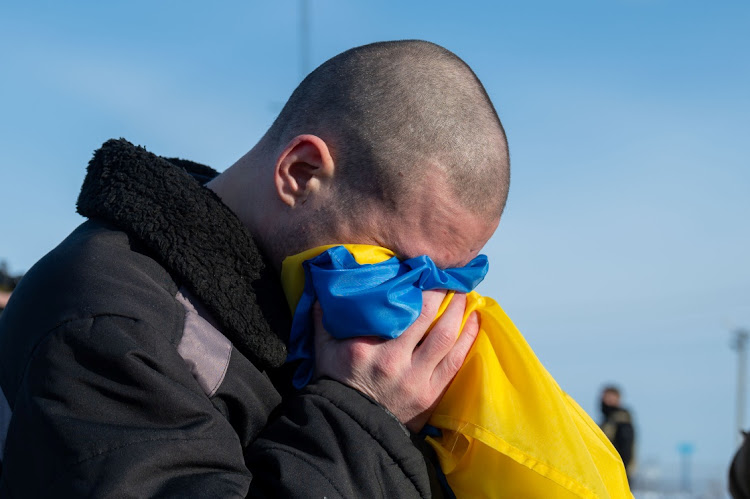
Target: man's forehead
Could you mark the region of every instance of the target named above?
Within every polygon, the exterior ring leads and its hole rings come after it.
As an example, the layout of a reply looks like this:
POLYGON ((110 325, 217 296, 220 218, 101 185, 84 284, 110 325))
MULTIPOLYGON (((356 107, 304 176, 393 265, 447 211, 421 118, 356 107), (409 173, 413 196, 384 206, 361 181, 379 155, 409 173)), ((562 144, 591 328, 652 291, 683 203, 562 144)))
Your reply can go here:
POLYGON ((405 259, 427 255, 441 268, 461 267, 469 263, 480 251, 497 227, 499 220, 489 220, 467 208, 458 200, 442 175, 437 167, 416 184, 412 184, 407 194, 403 192, 395 207, 387 209, 377 204, 371 204, 366 210, 357 212, 362 217, 355 223, 354 236, 361 236, 367 234, 372 243, 393 250, 400 259, 405 259))
POLYGON ((428 216, 405 216, 400 220, 394 220, 386 227, 382 245, 392 250, 403 259, 427 255, 441 268, 461 267, 469 263, 479 252, 497 227, 497 223, 488 222, 477 216, 464 210, 447 210, 438 209, 428 216))

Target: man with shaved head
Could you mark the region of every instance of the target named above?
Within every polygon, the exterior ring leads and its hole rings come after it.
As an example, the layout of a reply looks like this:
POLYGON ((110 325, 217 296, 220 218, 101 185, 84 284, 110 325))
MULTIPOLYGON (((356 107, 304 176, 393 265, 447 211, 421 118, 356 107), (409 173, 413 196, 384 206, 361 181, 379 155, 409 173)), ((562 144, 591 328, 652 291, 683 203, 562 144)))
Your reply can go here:
POLYGON ((428 253, 440 266, 458 266, 470 260, 496 229, 508 193, 509 160, 503 128, 485 90, 470 68, 460 58, 443 48, 423 41, 379 43, 349 50, 322 64, 300 84, 260 143, 229 170, 209 184, 243 219, 259 236, 266 251, 278 259, 316 245, 336 241, 377 244, 388 247, 404 257, 428 253), (261 227, 266 210, 258 207, 283 203, 274 213, 274 230, 261 227), (274 186, 264 183, 271 164, 277 167, 274 186), (289 239, 286 222, 297 235, 289 239), (403 230, 394 230, 393 223, 403 224, 403 230), (316 204, 305 207, 308 198, 316 204), (261 192, 251 198, 247 192, 261 192))
POLYGON ((335 341, 319 325, 316 329, 315 377, 303 390, 293 390, 286 361, 291 316, 278 279, 283 259, 319 245, 358 242, 390 248, 401 260, 426 254, 441 268, 462 267, 472 260, 496 229, 508 193, 509 161, 504 131, 484 88, 469 67, 450 51, 425 41, 375 43, 349 50, 322 64, 299 85, 269 130, 251 150, 222 174, 187 160, 159 157, 122 139, 108 141, 92 156, 78 202, 78 211, 88 219, 26 274, 0 319, 0 496, 96 496, 429 497, 442 495, 432 464, 420 450, 419 432, 465 358, 479 327, 471 318, 458 336, 466 298, 455 298, 423 341, 446 291, 424 291, 422 315, 398 339, 382 341, 367 337, 335 341))

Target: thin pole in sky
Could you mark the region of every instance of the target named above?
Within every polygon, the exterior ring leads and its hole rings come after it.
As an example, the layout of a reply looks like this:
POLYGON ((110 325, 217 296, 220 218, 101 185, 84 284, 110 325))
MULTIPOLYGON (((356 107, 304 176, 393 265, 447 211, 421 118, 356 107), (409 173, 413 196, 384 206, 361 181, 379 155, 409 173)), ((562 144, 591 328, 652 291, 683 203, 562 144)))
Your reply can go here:
POLYGON ((681 491, 691 493, 692 485, 692 480, 691 457, 695 449, 692 443, 688 442, 684 442, 678 445, 678 449, 681 459, 681 491))
POLYGON ((738 353, 737 376, 736 411, 736 440, 741 443, 742 439, 742 432, 744 429, 745 420, 744 415, 746 401, 745 397, 746 391, 746 379, 747 349, 748 341, 750 334, 747 330, 739 329, 734 332, 732 347, 738 353))
POLYGON ((300 80, 304 79, 310 70, 309 66, 310 54, 309 56, 310 40, 309 11, 308 0, 299 0, 300 12, 300 34, 299 38, 300 42, 300 80))

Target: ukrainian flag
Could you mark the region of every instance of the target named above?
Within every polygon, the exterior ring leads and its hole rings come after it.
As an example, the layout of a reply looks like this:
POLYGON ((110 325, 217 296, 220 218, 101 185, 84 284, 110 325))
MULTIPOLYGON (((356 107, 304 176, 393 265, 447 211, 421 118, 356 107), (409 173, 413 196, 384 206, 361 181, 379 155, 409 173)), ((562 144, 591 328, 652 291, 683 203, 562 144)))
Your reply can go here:
MULTIPOLYGON (((497 303, 472 291, 468 294, 464 322, 472 312, 477 312, 480 326, 479 334, 463 365, 429 420, 430 425, 440 430, 441 437, 426 437, 437 453, 443 473, 457 498, 560 498, 613 499, 632 498, 622 461, 611 443, 581 407, 561 389, 539 361, 519 331, 497 303)), ((328 251, 341 251, 340 245, 318 247, 288 258, 283 262, 282 281, 289 305, 296 314, 289 360, 302 359, 301 379, 306 383, 313 354, 309 349, 311 332, 303 323, 309 324, 309 308, 316 297, 310 282, 305 282, 305 263, 328 251)), ((436 270, 427 257, 421 257, 429 268, 420 270, 420 281, 412 284, 419 287, 427 276, 439 274, 436 281, 417 290, 420 299, 416 313, 421 310, 421 290, 444 285, 444 289, 464 291, 463 287, 473 288, 478 281, 469 278, 476 274, 476 268, 436 270)), ((395 261, 393 252, 382 247, 362 245, 343 245, 357 263, 333 269, 338 277, 349 270, 395 261)), ((403 291, 389 292, 398 309, 410 309, 398 301, 409 292, 403 291)), ((335 317, 326 317, 326 310, 336 306, 321 300, 326 328, 335 317)), ((400 278, 412 268, 385 275, 384 280, 400 278)), ((454 294, 449 292, 437 317, 444 311, 454 294)), ((363 287, 381 285, 370 276, 363 287)), ((329 303, 335 303, 337 299, 334 293, 327 297, 329 303)), ((336 267, 337 260, 328 258, 327 264, 336 267)), ((322 290, 329 284, 322 279, 318 286, 322 290)), ((347 283, 357 285, 356 279, 346 278, 347 283)), ((311 276, 309 262, 307 275, 311 276)))

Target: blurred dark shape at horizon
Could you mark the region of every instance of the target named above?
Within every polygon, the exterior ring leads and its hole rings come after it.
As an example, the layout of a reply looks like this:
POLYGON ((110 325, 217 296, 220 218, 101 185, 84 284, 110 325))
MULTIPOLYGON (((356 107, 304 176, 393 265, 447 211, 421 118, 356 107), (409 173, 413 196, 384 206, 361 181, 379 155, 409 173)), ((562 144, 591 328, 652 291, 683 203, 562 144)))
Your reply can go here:
POLYGON ((734 456, 729 472, 729 490, 734 499, 746 499, 750 498, 750 432, 743 432, 744 436, 743 444, 734 456))
POLYGON ((23 276, 21 275, 13 275, 9 272, 7 262, 4 260, 0 260, 0 314, 3 311, 12 292, 18 284, 23 276))

